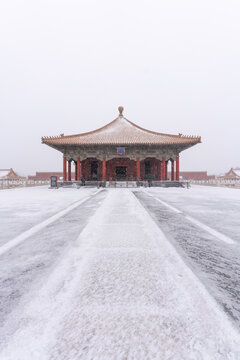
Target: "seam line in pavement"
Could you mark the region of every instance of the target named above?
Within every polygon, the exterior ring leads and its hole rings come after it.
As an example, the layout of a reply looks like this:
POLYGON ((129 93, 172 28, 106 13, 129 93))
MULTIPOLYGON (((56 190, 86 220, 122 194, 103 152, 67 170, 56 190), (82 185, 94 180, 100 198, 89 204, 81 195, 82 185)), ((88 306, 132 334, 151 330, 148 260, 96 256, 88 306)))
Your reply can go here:
POLYGON ((59 212, 49 218, 34 226, 17 236, 0 247, 0 256, 21 243, 31 236, 57 220, 89 199, 101 191, 103 190, 101 189, 90 195, 80 200, 75 202, 59 212))
POLYGON ((146 190, 143 191, 149 196, 152 197, 157 201, 164 205, 165 206, 169 208, 173 211, 177 213, 182 214, 183 212, 174 207, 160 199, 153 196, 154 195, 148 194, 146 190))
POLYGON ((186 219, 199 227, 207 232, 212 235, 219 240, 223 241, 228 244, 234 244, 236 243, 234 240, 227 236, 214 229, 194 218, 185 214, 181 211, 174 207, 150 194, 145 190, 143 190, 145 194, 146 194, 170 209, 175 212, 179 214, 182 214, 185 218, 186 219))

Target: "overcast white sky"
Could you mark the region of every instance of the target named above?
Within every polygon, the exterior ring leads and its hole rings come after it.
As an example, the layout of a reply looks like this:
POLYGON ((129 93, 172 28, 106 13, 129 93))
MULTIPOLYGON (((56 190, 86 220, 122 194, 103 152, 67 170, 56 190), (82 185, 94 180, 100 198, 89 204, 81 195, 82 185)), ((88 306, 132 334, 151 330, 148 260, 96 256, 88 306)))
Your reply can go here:
POLYGON ((148 129, 161 132, 202 136, 202 143, 181 153, 181 170, 206 170, 210 173, 226 172, 231 166, 240 166, 240 0, 164 0, 120 0, 86 0, 43 0, 39 1, 1 0, 0 10, 0 168, 12 167, 22 174, 62 169, 62 157, 60 152, 41 144, 41 136, 79 133, 100 127, 114 119, 118 115, 117 106, 124 105, 124 114, 128 119, 148 129))

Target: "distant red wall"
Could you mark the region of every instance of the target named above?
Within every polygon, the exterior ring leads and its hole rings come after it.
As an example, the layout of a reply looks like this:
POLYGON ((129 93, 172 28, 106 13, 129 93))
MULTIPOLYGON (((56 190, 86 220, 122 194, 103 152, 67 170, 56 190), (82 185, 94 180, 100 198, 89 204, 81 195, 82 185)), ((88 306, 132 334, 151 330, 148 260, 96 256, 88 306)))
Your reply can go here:
MULTIPOLYGON (((205 180, 209 179, 209 176, 207 175, 207 171, 196 171, 189 172, 183 171, 181 172, 180 170, 180 178, 182 178, 184 180, 205 180)), ((170 173, 168 171, 168 177, 170 177, 170 173)))
MULTIPOLYGON (((63 173, 61 172, 36 172, 36 175, 30 176, 27 177, 29 178, 27 179, 36 181, 45 180, 49 180, 51 176, 57 176, 57 180, 58 178, 63 176, 63 173)), ((75 174, 76 173, 72 172, 72 179, 74 179, 75 174)))

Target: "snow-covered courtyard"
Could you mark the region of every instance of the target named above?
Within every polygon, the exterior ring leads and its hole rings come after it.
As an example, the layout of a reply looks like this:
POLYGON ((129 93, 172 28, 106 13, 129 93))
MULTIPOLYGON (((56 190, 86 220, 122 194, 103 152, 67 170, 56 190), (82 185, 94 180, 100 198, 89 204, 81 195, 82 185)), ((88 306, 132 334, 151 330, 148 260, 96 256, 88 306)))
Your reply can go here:
POLYGON ((188 189, 173 188, 109 189, 65 189, 51 190, 46 187, 5 190, 0 191, 0 299, 1 305, 0 360, 57 360, 98 359, 102 360, 147 359, 240 359, 240 191, 235 189, 200 187, 195 186, 188 189))

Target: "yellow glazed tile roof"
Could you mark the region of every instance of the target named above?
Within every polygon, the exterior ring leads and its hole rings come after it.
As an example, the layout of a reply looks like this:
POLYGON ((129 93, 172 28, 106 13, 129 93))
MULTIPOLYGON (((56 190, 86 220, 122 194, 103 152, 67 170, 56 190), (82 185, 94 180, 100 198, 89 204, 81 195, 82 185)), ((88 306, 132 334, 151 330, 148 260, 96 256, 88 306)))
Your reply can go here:
POLYGON ((74 135, 70 135, 66 136, 62 135, 53 137, 43 137, 41 142, 50 145, 115 145, 131 145, 138 144, 153 145, 176 144, 195 144, 201 142, 201 137, 197 136, 184 136, 181 134, 177 135, 165 134, 152 131, 142 128, 122 116, 122 111, 116 119, 104 126, 96 130, 90 132, 74 135))

